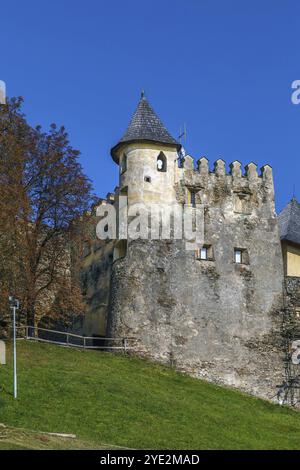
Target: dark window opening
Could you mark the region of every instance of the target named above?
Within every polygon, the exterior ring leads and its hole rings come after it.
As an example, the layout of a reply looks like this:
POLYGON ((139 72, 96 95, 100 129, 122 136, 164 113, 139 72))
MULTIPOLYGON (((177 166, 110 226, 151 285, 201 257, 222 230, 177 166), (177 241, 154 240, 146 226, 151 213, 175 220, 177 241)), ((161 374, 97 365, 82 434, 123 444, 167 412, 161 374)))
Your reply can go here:
POLYGON ((195 253, 196 259, 201 260, 208 260, 212 261, 214 259, 213 256, 213 250, 212 245, 203 245, 201 248, 197 249, 195 253))
POLYGON ((161 172, 166 172, 167 170, 167 162, 166 157, 163 152, 160 152, 159 156, 157 158, 157 170, 161 172))
POLYGON ((235 249, 234 253, 234 257, 235 263, 241 264, 242 262, 243 257, 242 254, 242 250, 236 249, 235 249))
POLYGON ((235 248, 234 251, 234 262, 237 264, 249 264, 249 255, 247 250, 242 248, 235 248))
POLYGON ((150 183, 151 183, 151 177, 147 176, 145 176, 144 179, 145 182, 150 183))
POLYGON ((191 193, 191 204, 194 208, 196 205, 196 194, 193 190, 191 193))
POLYGON ((188 192, 188 204, 192 206, 192 207, 196 207, 196 199, 197 191, 193 190, 194 189, 189 189, 188 192))

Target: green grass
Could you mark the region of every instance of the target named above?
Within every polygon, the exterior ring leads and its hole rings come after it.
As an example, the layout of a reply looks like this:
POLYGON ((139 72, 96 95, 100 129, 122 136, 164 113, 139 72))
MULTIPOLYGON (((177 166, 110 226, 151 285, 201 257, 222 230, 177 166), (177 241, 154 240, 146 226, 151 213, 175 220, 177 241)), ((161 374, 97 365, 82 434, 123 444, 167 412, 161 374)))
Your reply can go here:
MULTIPOLYGON (((300 448, 300 413, 224 388, 219 387, 178 373, 171 369, 136 358, 93 351, 80 351, 52 345, 18 341, 18 377, 19 395, 17 401, 12 398, 12 374, 11 351, 8 351, 8 365, 0 367, 0 422, 9 426, 42 432, 75 433, 78 439, 89 443, 89 447, 115 446, 144 449, 294 449, 300 448)), ((11 438, 10 445, 20 449, 20 442, 11 438)))

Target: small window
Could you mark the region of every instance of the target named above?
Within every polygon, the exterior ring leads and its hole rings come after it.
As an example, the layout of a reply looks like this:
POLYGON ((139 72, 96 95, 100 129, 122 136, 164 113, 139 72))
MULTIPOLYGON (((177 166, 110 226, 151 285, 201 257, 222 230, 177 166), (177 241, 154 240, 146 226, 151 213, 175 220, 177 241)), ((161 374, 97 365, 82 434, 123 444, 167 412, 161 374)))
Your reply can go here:
POLYGON ((196 250, 195 255, 197 260, 213 260, 213 252, 212 245, 205 245, 201 248, 196 250))
POLYGON ((234 251, 234 262, 238 264, 248 265, 250 263, 249 260, 249 255, 247 249, 241 248, 235 248, 234 251))
POLYGON ((200 259, 205 260, 209 259, 208 258, 207 247, 204 247, 200 249, 200 251, 199 255, 200 259))
POLYGON ((150 183, 151 183, 151 177, 147 176, 145 176, 144 179, 145 182, 150 183))
POLYGON ((166 157, 163 152, 160 152, 159 156, 157 158, 157 170, 161 172, 166 172, 167 170, 167 162, 166 157))
POLYGON ((197 192, 193 190, 189 189, 188 192, 188 204, 192 206, 192 207, 196 207, 196 196, 197 192))
POLYGON ((196 205, 196 194, 193 190, 191 193, 191 204, 194 208, 196 205))
POLYGON ((127 169, 127 155, 125 154, 124 153, 121 159, 120 170, 121 174, 123 174, 127 169))
POLYGON ((235 263, 241 264, 243 261, 242 262, 243 257, 242 254, 242 250, 238 249, 235 249, 234 252, 234 259, 235 263))

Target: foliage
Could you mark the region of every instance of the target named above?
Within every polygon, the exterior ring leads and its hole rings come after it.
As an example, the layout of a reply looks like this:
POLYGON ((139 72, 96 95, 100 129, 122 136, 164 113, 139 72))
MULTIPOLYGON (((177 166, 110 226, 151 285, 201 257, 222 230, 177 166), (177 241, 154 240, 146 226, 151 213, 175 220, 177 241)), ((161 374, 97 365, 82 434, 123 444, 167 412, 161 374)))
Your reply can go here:
POLYGON ((74 300, 74 314, 77 308, 82 312, 83 305, 80 301, 80 291, 78 287, 78 277, 72 269, 72 243, 79 243, 78 234, 83 238, 83 230, 71 230, 75 220, 78 227, 84 228, 83 219, 93 200, 90 182, 84 174, 78 160, 79 154, 70 144, 64 127, 57 128, 53 123, 48 132, 42 131, 41 127, 31 128, 21 110, 22 98, 8 100, 6 105, 0 105, 0 207, 1 211, 0 232, 0 311, 7 311, 7 298, 9 291, 15 294, 21 301, 23 315, 28 323, 32 325, 36 324, 44 313, 57 315, 58 302, 62 303, 62 290, 69 311, 72 296, 74 300), (60 301, 55 297, 60 294, 60 301))

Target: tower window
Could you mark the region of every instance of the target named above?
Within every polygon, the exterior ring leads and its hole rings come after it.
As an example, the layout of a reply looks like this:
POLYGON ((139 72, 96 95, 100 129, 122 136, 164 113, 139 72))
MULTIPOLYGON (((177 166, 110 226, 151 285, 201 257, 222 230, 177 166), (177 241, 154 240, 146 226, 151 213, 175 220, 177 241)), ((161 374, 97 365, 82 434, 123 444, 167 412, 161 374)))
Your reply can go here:
POLYGON ((234 262, 238 264, 249 264, 249 255, 247 250, 242 248, 235 248, 234 251, 234 262))
POLYGON ((234 259, 235 263, 241 264, 242 262, 242 250, 238 249, 235 249, 234 252, 234 259))
POLYGON ((122 175, 127 169, 127 155, 125 154, 123 154, 121 161, 120 167, 120 171, 122 175))
POLYGON ((192 206, 192 207, 196 207, 196 197, 197 191, 190 189, 188 191, 188 204, 192 206))
POLYGON ((157 170, 161 172, 166 172, 167 170, 167 162, 166 157, 163 152, 160 152, 159 156, 157 158, 157 170))
POLYGON ((192 191, 191 194, 191 204, 194 208, 196 205, 196 195, 194 191, 192 191))
POLYGON ((144 179, 145 182, 150 183, 151 183, 151 177, 147 176, 145 176, 144 179))
POLYGON ((203 245, 201 248, 197 249, 195 253, 196 259, 201 260, 208 260, 212 261, 214 259, 213 256, 213 250, 212 245, 203 245))

